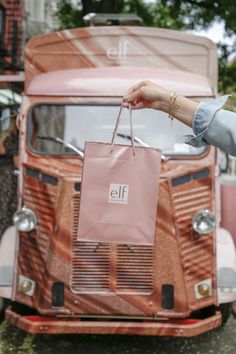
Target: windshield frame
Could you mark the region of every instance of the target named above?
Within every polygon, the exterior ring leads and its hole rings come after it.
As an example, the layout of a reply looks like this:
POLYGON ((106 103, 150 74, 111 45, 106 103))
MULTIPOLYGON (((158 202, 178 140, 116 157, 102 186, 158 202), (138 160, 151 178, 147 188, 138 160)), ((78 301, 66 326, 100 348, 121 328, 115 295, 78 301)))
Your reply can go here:
MULTIPOLYGON (((58 102, 48 101, 40 101, 42 102, 32 104, 29 108, 27 115, 27 121, 26 119, 27 124, 26 135, 27 135, 26 139, 27 145, 29 152, 35 155, 52 157, 57 158, 59 157, 64 158, 70 158, 79 157, 77 153, 72 151, 65 153, 49 153, 41 152, 33 148, 31 141, 32 132, 33 128, 32 115, 32 110, 39 106, 79 106, 110 106, 119 107, 119 103, 110 103, 85 102, 84 103, 78 102, 74 102, 62 101, 58 102)), ((209 146, 205 146, 203 151, 198 154, 191 154, 181 153, 171 154, 163 153, 163 155, 166 159, 186 160, 196 159, 197 160, 202 158, 206 156, 209 151, 209 146)), ((124 139, 124 145, 129 145, 128 143, 126 144, 124 139)), ((141 146, 140 144, 136 146, 141 146)))

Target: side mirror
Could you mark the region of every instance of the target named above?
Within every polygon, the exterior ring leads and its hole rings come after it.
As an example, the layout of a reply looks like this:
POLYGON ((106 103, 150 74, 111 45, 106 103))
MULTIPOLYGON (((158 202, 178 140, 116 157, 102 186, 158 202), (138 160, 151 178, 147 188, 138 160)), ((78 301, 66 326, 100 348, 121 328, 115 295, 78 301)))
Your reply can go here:
POLYGON ((0 109, 0 132, 8 131, 10 127, 11 123, 11 113, 10 108, 2 108, 4 109, 0 109))

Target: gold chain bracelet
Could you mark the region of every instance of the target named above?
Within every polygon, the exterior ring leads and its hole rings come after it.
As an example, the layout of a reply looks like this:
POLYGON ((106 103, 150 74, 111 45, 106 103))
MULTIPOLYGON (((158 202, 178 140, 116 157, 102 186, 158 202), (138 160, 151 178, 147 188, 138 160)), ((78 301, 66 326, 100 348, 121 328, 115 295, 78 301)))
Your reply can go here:
POLYGON ((177 103, 176 105, 176 101, 178 97, 178 96, 176 92, 171 92, 170 96, 169 107, 169 115, 168 117, 172 120, 174 119, 174 115, 175 111, 178 107, 177 103))

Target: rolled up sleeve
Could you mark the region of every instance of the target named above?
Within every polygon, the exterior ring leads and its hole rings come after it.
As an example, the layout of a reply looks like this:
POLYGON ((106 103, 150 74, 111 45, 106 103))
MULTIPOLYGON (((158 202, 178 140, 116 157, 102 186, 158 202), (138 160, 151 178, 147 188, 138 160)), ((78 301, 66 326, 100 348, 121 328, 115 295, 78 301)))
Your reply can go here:
POLYGON ((196 135, 191 135, 185 136, 185 143, 186 143, 195 147, 201 147, 205 145, 210 144, 215 146, 232 155, 236 156, 236 113, 222 109, 222 107, 228 99, 229 95, 225 95, 220 97, 216 99, 205 102, 201 102, 198 106, 195 113, 193 120, 193 133, 196 135))

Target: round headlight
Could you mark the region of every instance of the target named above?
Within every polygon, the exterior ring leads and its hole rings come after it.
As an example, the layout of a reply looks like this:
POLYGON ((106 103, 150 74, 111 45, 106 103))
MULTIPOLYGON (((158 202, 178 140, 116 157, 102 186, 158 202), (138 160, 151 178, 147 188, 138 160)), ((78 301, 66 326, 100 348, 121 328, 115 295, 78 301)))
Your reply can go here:
POLYGON ((37 223, 37 219, 35 213, 29 209, 28 209, 24 207, 23 208, 15 213, 13 217, 13 222, 17 229, 20 231, 28 232, 33 230, 34 229, 35 229, 37 223))
POLYGON ((213 213, 206 209, 205 209, 195 215, 192 220, 192 224, 193 230, 200 234, 207 234, 211 232, 215 229, 216 225, 216 221, 215 217, 213 213))

